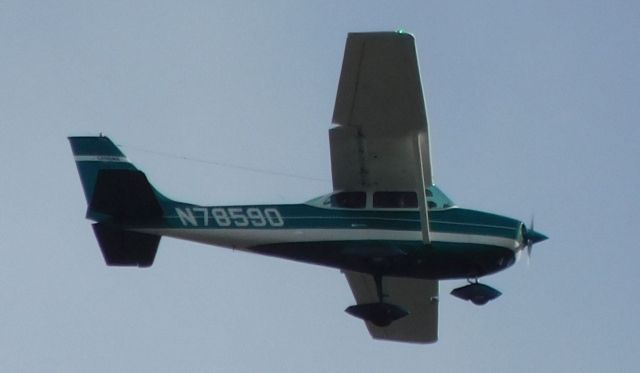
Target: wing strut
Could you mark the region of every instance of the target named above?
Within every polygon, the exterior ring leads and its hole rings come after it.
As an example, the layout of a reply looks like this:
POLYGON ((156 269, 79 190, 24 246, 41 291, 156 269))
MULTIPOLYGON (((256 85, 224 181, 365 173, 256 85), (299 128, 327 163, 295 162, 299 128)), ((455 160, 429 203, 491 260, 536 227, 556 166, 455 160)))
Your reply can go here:
POLYGON ((429 160, 428 150, 426 147, 425 133, 419 132, 415 138, 416 140, 415 145, 416 157, 418 160, 417 165, 419 169, 416 173, 417 181, 416 185, 418 190, 417 191, 420 218, 422 235, 422 239, 425 244, 430 244, 429 222, 428 209, 426 195, 426 190, 427 186, 425 180, 425 176, 429 176, 429 181, 431 184, 430 171, 430 164, 425 164, 425 159, 429 160), (430 174, 429 175, 425 175, 425 166, 429 168, 426 171, 430 174))

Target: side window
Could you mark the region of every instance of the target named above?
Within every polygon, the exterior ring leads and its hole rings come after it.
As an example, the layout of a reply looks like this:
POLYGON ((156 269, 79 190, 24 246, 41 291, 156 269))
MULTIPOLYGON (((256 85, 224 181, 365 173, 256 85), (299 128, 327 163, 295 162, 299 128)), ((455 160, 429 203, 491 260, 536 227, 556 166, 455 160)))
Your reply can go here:
POLYGON ((415 192, 376 192, 373 196, 373 208, 417 208, 418 206, 417 196, 415 192))
POLYGON ((332 195, 331 194, 330 201, 332 207, 345 208, 365 208, 366 204, 366 192, 340 192, 332 195))

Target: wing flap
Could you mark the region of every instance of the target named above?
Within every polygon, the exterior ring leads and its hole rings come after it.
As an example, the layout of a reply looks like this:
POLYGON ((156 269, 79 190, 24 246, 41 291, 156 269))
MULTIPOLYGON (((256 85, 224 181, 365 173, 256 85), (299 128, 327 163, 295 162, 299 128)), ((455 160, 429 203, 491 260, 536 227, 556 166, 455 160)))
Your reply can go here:
POLYGON ((330 132, 333 190, 357 190, 366 189, 389 190, 417 190, 419 174, 414 149, 415 139, 411 137, 397 138, 370 138, 361 136, 356 128, 345 126, 332 128, 330 132))

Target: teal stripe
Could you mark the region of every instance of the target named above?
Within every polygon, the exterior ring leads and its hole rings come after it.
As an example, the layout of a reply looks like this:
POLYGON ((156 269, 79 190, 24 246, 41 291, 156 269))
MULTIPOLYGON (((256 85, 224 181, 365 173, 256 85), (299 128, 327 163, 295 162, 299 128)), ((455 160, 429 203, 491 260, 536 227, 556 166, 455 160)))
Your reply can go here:
MULTIPOLYGON (((375 229, 381 230, 421 231, 418 211, 343 210, 337 210, 320 208, 302 204, 300 205, 268 205, 246 206, 211 206, 206 209, 219 208, 239 208, 245 211, 249 208, 257 208, 261 210, 270 208, 279 210, 285 224, 281 227, 258 227, 253 226, 241 227, 227 226, 223 228, 246 229, 258 228, 269 229, 375 229)), ((516 239, 520 229, 520 222, 509 218, 477 211, 457 208, 453 208, 448 210, 430 211, 430 230, 434 232, 482 235, 516 239)), ((168 228, 185 228, 176 214, 164 216, 168 228)), ((209 217, 207 226, 203 226, 203 219, 198 215, 198 227, 188 227, 198 229, 217 228, 215 219, 209 217)), ((173 207, 193 208, 198 206, 176 203, 173 207)), ((164 211, 175 211, 170 207, 164 211)))

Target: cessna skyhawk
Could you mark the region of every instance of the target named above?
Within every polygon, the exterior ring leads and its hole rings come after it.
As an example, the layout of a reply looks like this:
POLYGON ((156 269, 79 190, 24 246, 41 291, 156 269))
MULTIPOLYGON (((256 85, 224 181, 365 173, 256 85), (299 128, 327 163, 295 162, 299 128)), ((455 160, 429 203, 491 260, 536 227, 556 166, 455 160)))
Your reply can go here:
POLYGON ((478 278, 504 269, 512 265, 523 251, 530 251, 533 244, 547 238, 518 220, 457 206, 433 183, 426 112, 413 35, 401 32, 374 32, 348 34, 333 116, 334 127, 329 130, 333 192, 301 204, 233 206, 203 206, 175 201, 161 194, 107 137, 69 137, 88 205, 86 217, 94 222, 93 229, 107 265, 148 267, 153 264, 160 238, 165 236, 337 268, 345 274, 357 303, 345 311, 363 320, 373 338, 418 343, 428 343, 437 341, 438 281, 445 279, 467 279, 469 284, 454 290, 452 294, 476 304, 484 304, 500 295, 499 291, 478 282, 478 278))

